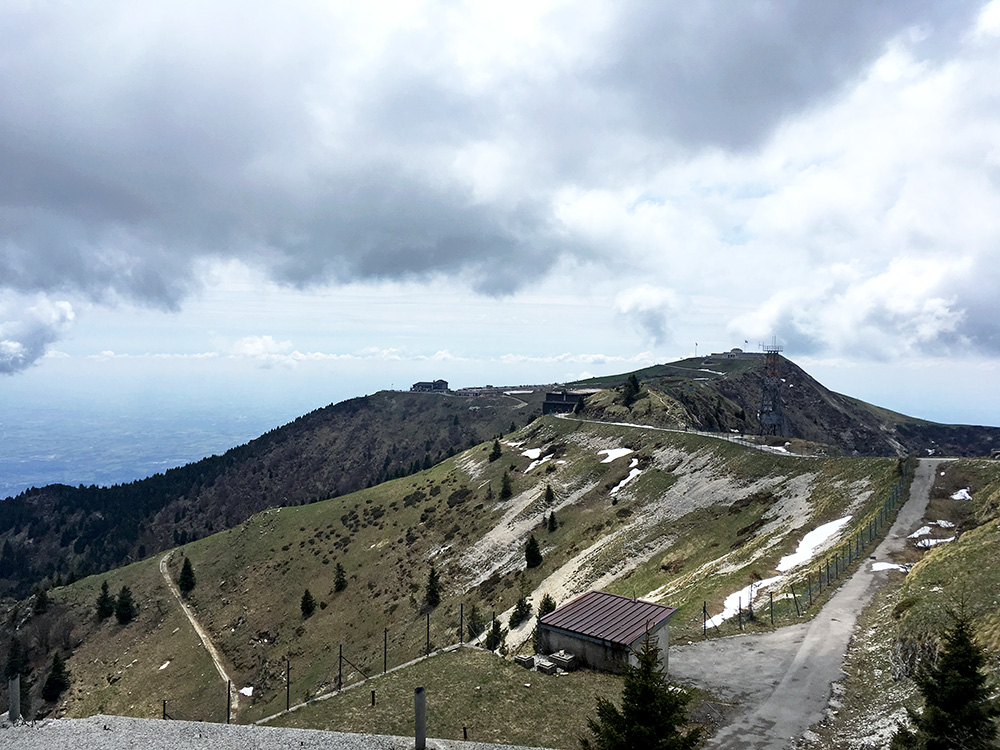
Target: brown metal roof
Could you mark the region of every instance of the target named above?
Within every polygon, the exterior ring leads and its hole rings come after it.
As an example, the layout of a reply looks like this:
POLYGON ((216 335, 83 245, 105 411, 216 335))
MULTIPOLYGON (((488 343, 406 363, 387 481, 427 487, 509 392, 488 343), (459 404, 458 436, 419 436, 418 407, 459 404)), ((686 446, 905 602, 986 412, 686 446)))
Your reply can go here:
POLYGON ((653 630, 676 612, 676 608, 599 591, 591 591, 561 606, 541 619, 541 624, 624 646, 631 645, 648 630, 653 630))

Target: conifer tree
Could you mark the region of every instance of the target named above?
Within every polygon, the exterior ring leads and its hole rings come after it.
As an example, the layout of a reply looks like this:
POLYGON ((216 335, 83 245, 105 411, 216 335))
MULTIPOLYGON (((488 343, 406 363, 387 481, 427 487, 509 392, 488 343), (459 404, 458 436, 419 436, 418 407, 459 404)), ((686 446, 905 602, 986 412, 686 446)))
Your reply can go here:
POLYGON ((544 497, 544 501, 546 505, 552 505, 555 500, 555 496, 550 484, 547 483, 544 497))
POLYGON ((550 533, 555 531, 558 527, 558 525, 554 511, 549 514, 547 525, 547 529, 550 533))
POLYGON ((513 494, 512 485, 509 474, 506 470, 502 477, 500 494, 499 496, 501 500, 505 500, 511 498, 513 494))
POLYGON ((180 591, 185 598, 192 592, 196 584, 196 579, 190 559, 191 558, 185 557, 181 572, 179 577, 178 584, 180 591))
POLYGON ((128 586, 123 585, 118 595, 115 607, 115 615, 119 624, 125 625, 134 620, 137 614, 137 607, 133 599, 132 594, 128 586))
POLYGON ((483 631, 485 627, 477 607, 474 603, 470 608, 466 618, 466 625, 469 641, 473 640, 479 636, 483 631))
POLYGON ((630 408, 638 398, 641 388, 639 381, 633 372, 627 379, 623 387, 623 402, 625 406, 630 408))
POLYGON ((346 573, 341 563, 337 561, 335 569, 335 575, 334 590, 337 592, 343 591, 347 586, 346 573))
POLYGON ((504 646, 508 629, 502 628, 499 620, 494 619, 491 626, 484 643, 485 647, 491 651, 496 651, 504 646))
POLYGON ((435 608, 440 602, 440 585, 439 576, 435 568, 431 566, 428 577, 425 593, 425 600, 428 608, 435 608))
POLYGON ((509 626, 513 629, 529 619, 531 615, 532 607, 524 594, 518 600, 513 610, 509 620, 509 626))
POLYGON ((556 609, 556 604, 551 595, 545 594, 539 604, 538 611, 538 618, 540 619, 556 609))
POLYGON ((632 750, 639 747, 648 750, 694 750, 701 740, 701 729, 692 729, 683 734, 679 730, 687 722, 686 707, 690 699, 686 692, 672 689, 662 671, 659 650, 647 633, 636 654, 637 664, 626 663, 623 674, 623 689, 620 710, 614 703, 603 697, 597 699, 596 718, 588 718, 588 727, 594 738, 581 740, 582 750, 632 750))
POLYGON ((526 545, 525 550, 526 567, 530 569, 540 566, 543 560, 538 543, 534 535, 531 535, 526 545))
POLYGON ((997 730, 994 719, 1000 715, 1000 707, 990 693, 983 670, 985 657, 982 647, 975 643, 970 622, 964 615, 958 615, 955 626, 947 633, 936 664, 918 673, 915 679, 924 700, 924 707, 921 713, 912 712, 910 717, 914 727, 913 732, 902 727, 893 738, 891 749, 916 748, 923 750, 985 750, 996 747, 997 730))
POLYGON ((314 598, 309 590, 305 589, 300 602, 300 608, 303 619, 308 619, 315 611, 316 604, 314 598))
POLYGON ((55 702, 70 685, 70 674, 60 653, 56 651, 53 657, 52 664, 49 674, 42 688, 41 695, 44 700, 50 702, 55 702))
POLYGON ((49 610, 49 601, 47 593, 45 589, 39 589, 36 595, 33 606, 33 614, 43 614, 49 610))
POLYGON ((491 452, 489 455, 489 461, 493 462, 500 458, 502 454, 501 446, 498 439, 495 439, 493 445, 491 452))
POLYGON ((114 614, 115 610, 115 599, 110 595, 107 581, 105 580, 102 584, 100 592, 96 601, 96 612, 98 619, 102 621, 114 614))

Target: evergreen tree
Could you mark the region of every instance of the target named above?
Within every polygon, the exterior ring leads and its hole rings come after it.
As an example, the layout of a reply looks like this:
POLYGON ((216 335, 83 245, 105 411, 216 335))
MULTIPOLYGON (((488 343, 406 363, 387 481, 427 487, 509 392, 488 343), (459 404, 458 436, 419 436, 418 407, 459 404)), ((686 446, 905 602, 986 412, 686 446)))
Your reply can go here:
POLYGON ((538 618, 540 619, 556 609, 556 604, 551 595, 545 593, 540 603, 538 609, 538 618))
POLYGON ((346 573, 341 563, 337 561, 335 569, 335 577, 334 588, 335 592, 340 592, 347 588, 347 584, 346 573))
POLYGON ((544 497, 544 501, 546 505, 552 505, 555 500, 555 496, 550 484, 547 483, 544 497))
POLYGON ((638 379, 633 372, 627 379, 623 387, 623 402, 625 406, 630 408, 638 398, 641 388, 638 379))
POLYGON ((501 446, 498 439, 495 439, 493 445, 491 452, 489 455, 489 461, 493 462, 500 458, 502 454, 501 446))
POLYGON ((43 685, 41 693, 42 697, 45 701, 52 702, 57 701, 63 692, 70 687, 70 674, 60 653, 57 651, 53 657, 51 669, 47 678, 43 685))
POLYGON ((506 470, 502 477, 500 494, 499 496, 501 500, 505 500, 511 498, 513 494, 512 485, 509 474, 506 470))
POLYGON ((522 595, 518 600, 510 617, 509 624, 511 628, 517 627, 522 623, 526 621, 530 618, 532 610, 532 606, 527 600, 526 596, 522 595))
POLYGON ((49 610, 49 601, 47 593, 45 589, 39 589, 36 595, 33 606, 32 612, 37 615, 39 614, 43 614, 49 610))
POLYGON ((558 527, 558 525, 554 511, 549 514, 547 525, 547 529, 550 533, 555 531, 558 527))
POLYGON ((466 626, 469 640, 475 640, 483 631, 485 627, 477 606, 474 603, 470 608, 466 618, 466 626))
POLYGON ((694 729, 683 734, 678 730, 687 722, 686 707, 690 699, 688 693, 672 689, 662 671, 659 650, 647 633, 636 655, 638 664, 625 664, 623 676, 623 689, 620 709, 606 698, 597 698, 596 718, 588 718, 588 727, 594 739, 581 739, 582 750, 632 750, 637 747, 646 750, 694 750, 701 740, 701 729, 694 729))
POLYGON ((580 395, 573 410, 574 414, 580 414, 585 408, 585 400, 583 395, 580 395))
POLYGON ((425 593, 425 601, 428 608, 435 608, 440 602, 440 585, 439 576, 435 568, 431 566, 428 576, 425 593))
POLYGON ((100 592, 96 601, 96 612, 98 619, 102 621, 114 614, 115 610, 115 599, 110 595, 107 581, 105 580, 102 584, 100 592))
POLYGON ((892 741, 892 749, 915 748, 922 750, 985 750, 996 747, 997 730, 994 720, 1000 713, 1000 707, 990 695, 983 669, 985 662, 984 650, 974 642, 971 624, 964 615, 959 615, 955 625, 947 634, 936 664, 918 673, 915 679, 924 700, 924 707, 921 713, 911 712, 914 732, 901 727, 892 741))
POLYGON ((307 620, 315 611, 316 604, 314 598, 309 590, 305 589, 300 602, 300 606, 302 617, 307 620))
POLYGON ((115 615, 119 624, 125 625, 134 620, 137 614, 137 607, 133 599, 132 594, 128 586, 123 585, 118 595, 115 607, 115 615))
POLYGON ((179 577, 178 584, 180 591, 185 598, 192 592, 196 584, 196 580, 192 565, 189 558, 185 557, 181 572, 179 577))
POLYGON ((531 535, 526 545, 525 551, 526 567, 530 569, 540 566, 543 560, 537 540, 531 535))
POLYGON ((485 647, 492 652, 504 648, 506 636, 509 631, 505 628, 501 628, 501 624, 499 620, 494 619, 491 626, 484 643, 485 647))

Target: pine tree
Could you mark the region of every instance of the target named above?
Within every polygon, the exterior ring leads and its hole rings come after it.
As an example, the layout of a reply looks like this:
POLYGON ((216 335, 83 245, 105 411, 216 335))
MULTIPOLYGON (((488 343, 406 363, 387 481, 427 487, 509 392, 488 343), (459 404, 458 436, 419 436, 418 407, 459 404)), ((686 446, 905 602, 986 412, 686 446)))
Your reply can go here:
POLYGON ((125 625, 134 620, 137 614, 137 607, 133 599, 132 594, 128 586, 123 585, 118 595, 115 607, 115 615, 119 624, 125 625))
POLYGON ((687 722, 686 707, 691 697, 685 692, 672 689, 662 671, 659 650, 647 633, 636 655, 638 664, 625 664, 623 676, 623 689, 620 709, 606 698, 597 698, 596 718, 588 718, 588 727, 593 736, 593 740, 581 739, 582 750, 631 750, 636 747, 651 750, 694 750, 701 740, 701 729, 693 729, 683 734, 678 730, 687 722))
POLYGON ((546 505, 552 505, 555 500, 555 496, 550 484, 547 483, 544 497, 544 501, 546 505))
POLYGON ((43 614, 49 610, 49 601, 47 593, 45 589, 39 589, 35 598, 32 610, 33 614, 43 614))
POLYGON ((580 414, 585 408, 585 400, 583 395, 580 395, 573 410, 574 414, 580 414))
POLYGON ((439 575, 433 566, 431 566, 428 576, 425 593, 425 601, 428 608, 435 608, 440 602, 440 586, 439 575))
POLYGON ((341 563, 337 561, 335 569, 335 577, 334 588, 335 592, 340 592, 347 588, 347 584, 346 573, 341 563))
POLYGON ((532 610, 532 606, 527 600, 526 596, 522 595, 518 600, 509 619, 509 626, 513 628, 517 627, 522 623, 526 621, 530 618, 532 610))
POLYGON ((102 621, 114 614, 115 610, 115 599, 110 595, 107 581, 103 581, 100 593, 96 601, 96 612, 98 619, 102 621))
POLYGON ((550 533, 555 531, 558 527, 558 525, 554 511, 549 514, 547 525, 547 529, 550 533))
POLYGON ((513 494, 512 485, 509 473, 505 471, 502 477, 501 484, 501 488, 499 496, 500 500, 505 500, 511 498, 513 494))
POLYGON ((70 674, 60 653, 57 651, 53 657, 51 669, 42 688, 41 694, 43 699, 49 702, 53 702, 57 701, 64 691, 70 687, 70 674))
POLYGON ((192 565, 189 558, 185 557, 181 572, 179 577, 178 584, 180 591, 185 598, 192 592, 196 584, 196 580, 192 565))
POLYGON ((551 595, 545 593, 540 603, 538 609, 538 618, 540 619, 556 609, 556 604, 551 595))
POLYGON ((483 631, 485 627, 477 607, 474 603, 470 608, 466 618, 466 626, 469 640, 475 640, 483 631))
POLYGON ((307 620, 315 611, 316 604, 314 598, 309 590, 305 589, 300 602, 300 606, 302 617, 307 620))
POLYGON ((494 619, 490 629, 487 634, 484 644, 487 649, 491 651, 496 651, 504 647, 508 629, 502 628, 499 620, 494 619))
POLYGON ((639 381, 633 372, 627 379, 623 387, 623 402, 625 406, 630 408, 638 398, 641 388, 639 381))
POLYGON ((493 445, 491 452, 489 455, 489 461, 493 462, 500 458, 502 454, 501 446, 498 439, 495 439, 493 445))
POLYGON ((531 535, 526 545, 525 550, 526 567, 530 569, 540 566, 543 560, 537 540, 531 535))
POLYGON ((995 747, 997 729, 994 720, 1000 713, 1000 707, 991 696, 983 670, 985 662, 984 650, 974 642, 971 624, 965 616, 959 615, 954 627, 946 634, 943 647, 935 665, 918 673, 915 679, 924 700, 924 707, 921 713, 911 713, 914 731, 902 728, 893 739, 892 748, 917 748, 929 750, 985 750, 995 747))

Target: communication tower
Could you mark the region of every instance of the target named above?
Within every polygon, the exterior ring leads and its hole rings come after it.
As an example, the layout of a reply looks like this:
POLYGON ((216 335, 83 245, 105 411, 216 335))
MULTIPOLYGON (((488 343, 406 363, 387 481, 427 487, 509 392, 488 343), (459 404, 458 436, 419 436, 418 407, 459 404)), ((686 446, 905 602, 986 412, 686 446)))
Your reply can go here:
POLYGON ((765 354, 765 363, 762 390, 762 398, 759 416, 760 426, 760 435, 765 436, 772 435, 776 436, 784 434, 784 424, 782 410, 780 390, 781 381, 780 374, 780 355, 782 348, 773 339, 771 343, 760 345, 765 354))

